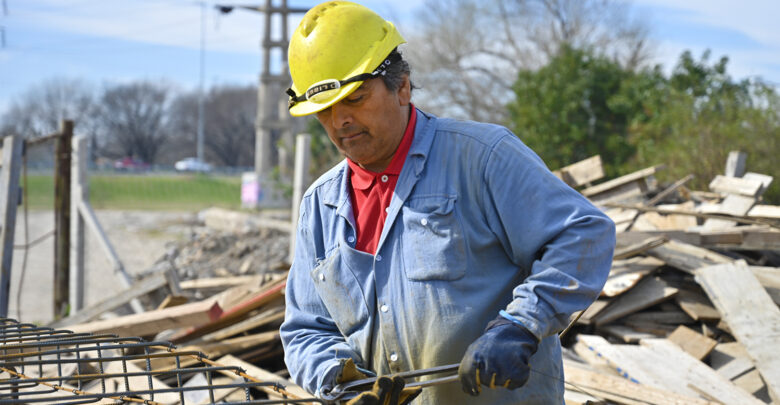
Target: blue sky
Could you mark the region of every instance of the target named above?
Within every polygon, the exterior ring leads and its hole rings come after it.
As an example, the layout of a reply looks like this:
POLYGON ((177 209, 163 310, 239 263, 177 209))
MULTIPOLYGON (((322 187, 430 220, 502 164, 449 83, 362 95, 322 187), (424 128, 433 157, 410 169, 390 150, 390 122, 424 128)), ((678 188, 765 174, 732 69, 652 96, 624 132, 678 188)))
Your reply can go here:
MULTIPOLYGON (((5 0, 7 15, 0 9, 0 25, 5 28, 5 47, 0 49, 0 113, 17 97, 31 86, 55 77, 80 78, 97 85, 142 79, 164 79, 184 90, 194 88, 198 84, 201 25, 201 2, 186 0, 5 0)), ((736 78, 760 76, 776 85, 780 84, 780 25, 775 20, 780 14, 780 2, 773 0, 747 0, 738 2, 727 0, 637 0, 631 2, 640 15, 648 19, 656 45, 655 61, 670 69, 683 50, 690 49, 697 58, 705 48, 712 49, 712 60, 726 54, 730 57, 729 71, 736 78)), ((262 14, 241 10, 221 16, 209 6, 206 21, 206 58, 205 83, 207 87, 218 84, 256 84, 261 65, 259 45, 263 33, 262 14)), ((405 0, 369 0, 359 1, 399 24, 403 30, 414 29, 412 17, 422 2, 405 0)), ((290 6, 311 7, 319 1, 289 0, 290 6)), ((265 4, 262 0, 251 1, 237 0, 230 4, 265 4)), ((290 27, 297 25, 299 18, 291 18, 290 27)), ((217 1, 207 1, 211 6, 217 1)))

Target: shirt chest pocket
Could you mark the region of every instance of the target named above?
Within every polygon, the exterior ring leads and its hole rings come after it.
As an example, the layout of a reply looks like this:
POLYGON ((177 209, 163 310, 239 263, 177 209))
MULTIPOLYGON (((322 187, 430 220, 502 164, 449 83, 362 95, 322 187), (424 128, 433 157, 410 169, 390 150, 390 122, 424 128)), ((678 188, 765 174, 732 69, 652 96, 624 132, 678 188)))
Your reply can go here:
POLYGON ((402 209, 402 220, 403 228, 402 241, 404 268, 408 279, 416 281, 439 280, 452 281, 462 278, 466 272, 466 243, 462 228, 456 214, 455 205, 457 196, 420 196, 409 199, 402 209))

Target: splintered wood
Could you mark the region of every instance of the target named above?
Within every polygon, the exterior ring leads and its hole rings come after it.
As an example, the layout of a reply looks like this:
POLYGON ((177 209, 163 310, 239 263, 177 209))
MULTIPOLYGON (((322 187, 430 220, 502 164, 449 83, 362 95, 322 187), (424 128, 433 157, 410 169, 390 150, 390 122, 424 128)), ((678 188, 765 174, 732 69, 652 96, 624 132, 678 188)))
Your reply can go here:
POLYGON ((780 353, 777 349, 780 335, 780 206, 762 204, 761 195, 772 185, 773 177, 755 173, 745 173, 745 155, 735 152, 730 155, 728 176, 717 175, 710 184, 711 192, 692 191, 682 186, 693 177, 687 176, 670 185, 655 189, 650 181, 659 168, 650 168, 588 187, 581 192, 603 209, 616 225, 617 241, 611 270, 600 296, 582 315, 572 333, 576 337, 572 347, 580 364, 567 359, 564 363, 566 380, 579 387, 590 399, 567 395, 566 403, 681 404, 697 403, 740 404, 780 403, 780 353))

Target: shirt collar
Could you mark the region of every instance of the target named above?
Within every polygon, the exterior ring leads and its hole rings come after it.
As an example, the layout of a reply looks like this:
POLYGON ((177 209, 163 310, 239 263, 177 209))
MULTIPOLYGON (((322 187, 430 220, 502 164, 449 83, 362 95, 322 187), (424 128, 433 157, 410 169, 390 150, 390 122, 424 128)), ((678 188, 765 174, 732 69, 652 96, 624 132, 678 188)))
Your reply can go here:
POLYGON ((414 136, 415 129, 417 118, 416 109, 412 103, 410 103, 410 113, 409 120, 401 141, 389 165, 383 172, 377 173, 364 169, 350 159, 346 159, 352 174, 350 178, 353 189, 366 190, 373 184, 377 176, 384 174, 395 175, 399 175, 402 169, 414 136))

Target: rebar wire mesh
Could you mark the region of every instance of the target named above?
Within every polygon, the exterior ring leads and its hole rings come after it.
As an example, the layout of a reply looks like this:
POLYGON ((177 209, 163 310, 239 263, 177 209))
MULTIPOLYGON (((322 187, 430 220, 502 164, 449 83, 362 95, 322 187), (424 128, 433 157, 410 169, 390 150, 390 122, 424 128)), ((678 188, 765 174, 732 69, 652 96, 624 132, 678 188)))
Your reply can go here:
POLYGON ((57 404, 82 404, 89 403, 112 404, 271 404, 326 403, 318 398, 297 398, 286 391, 281 384, 260 381, 248 375, 240 367, 219 365, 200 352, 179 350, 169 342, 148 342, 136 337, 119 337, 115 335, 79 333, 22 323, 12 319, 0 318, 0 404, 44 403, 57 404), (252 399, 258 389, 269 393, 269 399, 252 399))

